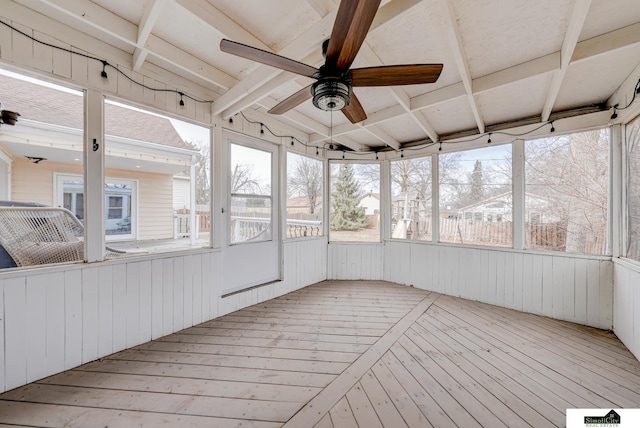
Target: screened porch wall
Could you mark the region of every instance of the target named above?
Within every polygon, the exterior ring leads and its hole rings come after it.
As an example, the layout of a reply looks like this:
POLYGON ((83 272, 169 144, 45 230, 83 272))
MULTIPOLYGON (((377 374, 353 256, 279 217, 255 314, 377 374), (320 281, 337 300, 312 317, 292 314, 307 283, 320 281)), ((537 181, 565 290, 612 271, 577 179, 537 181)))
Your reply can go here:
POLYGON ((614 259, 614 294, 613 298, 614 310, 614 316, 613 327, 614 331, 618 337, 639 360, 640 358, 640 314, 638 310, 640 307, 640 266, 638 263, 623 259, 614 259))
POLYGON ((604 329, 613 329, 613 263, 609 257, 596 257, 558 253, 519 251, 509 249, 468 247, 392 241, 385 244, 385 280, 464 298, 604 329))
POLYGON ((53 266, 3 273, 0 279, 0 393, 114 353, 178 331, 236 310, 280 296, 326 278, 326 240, 321 238, 288 241, 284 243, 284 280, 221 298, 220 250, 201 250, 182 255, 158 255, 141 259, 123 259, 100 263, 53 266))

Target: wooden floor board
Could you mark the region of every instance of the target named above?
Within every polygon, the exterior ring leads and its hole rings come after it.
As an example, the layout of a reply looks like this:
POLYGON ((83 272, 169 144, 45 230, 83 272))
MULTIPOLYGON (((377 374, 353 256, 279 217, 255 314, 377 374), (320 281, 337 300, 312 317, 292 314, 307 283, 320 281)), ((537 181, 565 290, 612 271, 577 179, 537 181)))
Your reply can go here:
MULTIPOLYGON (((441 353, 440 365, 451 374, 453 365, 462 371, 481 387, 485 389, 489 394, 473 394, 488 397, 494 396, 504 407, 499 413, 501 406, 496 403, 485 403, 485 406, 493 408, 493 413, 502 419, 509 426, 522 425, 521 421, 514 419, 514 415, 534 427, 547 427, 556 425, 549 418, 549 409, 547 405, 516 383, 502 381, 498 372, 474 357, 471 353, 465 352, 456 347, 457 343, 452 337, 441 334, 435 326, 427 331, 419 326, 415 326, 405 334, 425 352, 436 356, 439 350, 450 349, 454 352, 441 353), (531 406, 536 403, 539 410, 545 413, 544 415, 531 406), (425 336, 429 336, 431 340, 425 340, 425 336)), ((557 411, 552 415, 556 422, 564 418, 564 413, 557 411)))
MULTIPOLYGON (((574 407, 568 401, 544 388, 508 364, 503 364, 489 352, 477 351, 471 339, 460 332, 450 328, 450 325, 442 323, 434 317, 424 317, 412 327, 419 333, 426 329, 457 352, 453 361, 460 365, 468 368, 468 372, 474 373, 482 384, 496 382, 507 391, 507 395, 512 393, 521 401, 537 411, 542 416, 556 425, 561 425, 565 418, 564 412, 567 408, 574 407)), ((537 421, 535 426, 545 426, 545 421, 537 421)), ((518 412, 521 416, 523 412, 518 412)))
POLYGON ((74 427, 97 426, 201 427, 313 427, 437 427, 564 426, 566 408, 597 408, 640 407, 640 364, 612 333, 382 281, 326 281, 224 316, 4 393, 0 395, 0 426, 74 427))
MULTIPOLYGON (((473 350, 477 353, 488 353, 509 373, 515 372, 528 377, 534 382, 539 384, 545 394, 553 393, 570 403, 569 407, 582 408, 596 407, 600 397, 585 390, 572 380, 558 374, 516 348, 510 349, 497 339, 480 328, 465 323, 466 327, 459 330, 460 334, 466 335, 473 344, 480 343, 481 350, 473 350)), ((444 313, 439 316, 448 316, 455 318, 451 313, 444 313)), ((605 404, 614 405, 610 402, 605 404)))
POLYGON ((375 404, 372 404, 363 389, 361 383, 357 383, 346 395, 347 400, 359 427, 383 428, 383 426, 374 408, 376 408, 375 404))
POLYGON ((198 396, 221 397, 273 401, 294 402, 305 403, 320 391, 320 387, 308 387, 285 385, 277 385, 252 382, 241 382, 195 379, 186 379, 178 377, 164 376, 150 376, 130 374, 72 371, 68 371, 45 379, 39 383, 51 385, 108 389, 128 391, 170 393, 198 396))
MULTIPOLYGON (((182 352, 149 351, 133 349, 112 355, 104 360, 173 363, 178 363, 184 365, 190 365, 222 367, 256 369, 314 373, 338 374, 348 367, 349 363, 337 362, 321 362, 315 361, 260 357, 238 358, 236 356, 201 354, 182 352)), ((84 366, 77 370, 83 370, 84 366)))
POLYGON ((367 335, 360 334, 356 335, 348 335, 309 333, 255 330, 245 329, 224 329, 218 328, 197 326, 182 331, 181 334, 188 334, 212 336, 224 336, 238 338, 248 338, 294 340, 310 340, 318 342, 343 343, 370 344, 375 343, 379 336, 367 335))
POLYGON ((337 343, 300 340, 275 339, 239 338, 214 336, 184 334, 179 333, 167 336, 158 340, 165 342, 190 343, 194 343, 214 345, 247 346, 266 348, 293 349, 306 350, 342 352, 361 353, 367 350, 370 345, 365 345, 349 343, 337 343))
POLYGON ((430 411, 430 418, 434 425, 428 420, 426 415, 421 412, 420 409, 408 393, 387 367, 380 359, 372 368, 372 372, 392 400, 395 406, 407 425, 410 427, 420 427, 429 428, 433 426, 445 426, 452 423, 436 405, 431 409, 440 411, 437 415, 430 411))
POLYGON ((343 428, 358 428, 358 424, 346 398, 347 397, 343 397, 329 412, 333 426, 343 428))
MULTIPOLYGON (((516 329, 514 325, 503 321, 495 323, 490 315, 484 315, 483 319, 491 321, 485 326, 494 328, 496 334, 507 340, 514 346, 530 355, 536 355, 536 360, 557 372, 565 373, 569 378, 581 379, 580 384, 592 391, 598 391, 600 395, 610 400, 619 407, 632 407, 636 403, 640 403, 640 394, 610 378, 615 376, 614 371, 608 371, 607 375, 603 374, 602 369, 596 368, 593 364, 585 362, 585 360, 579 361, 569 355, 559 353, 557 347, 535 341, 528 340, 532 335, 524 328, 516 329)), ((477 309, 473 311, 464 311, 479 320, 480 316, 477 309)), ((551 336, 546 340, 555 342, 554 338, 551 336)))

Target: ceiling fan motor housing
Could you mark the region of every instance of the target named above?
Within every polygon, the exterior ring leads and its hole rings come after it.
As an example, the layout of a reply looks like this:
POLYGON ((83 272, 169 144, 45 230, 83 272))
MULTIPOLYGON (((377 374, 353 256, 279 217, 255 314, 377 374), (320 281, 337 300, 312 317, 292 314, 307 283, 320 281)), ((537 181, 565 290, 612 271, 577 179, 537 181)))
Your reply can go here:
POLYGON ((348 79, 337 77, 323 77, 311 86, 311 93, 313 97, 313 104, 318 108, 327 111, 341 110, 349 105, 352 91, 351 85, 348 79))

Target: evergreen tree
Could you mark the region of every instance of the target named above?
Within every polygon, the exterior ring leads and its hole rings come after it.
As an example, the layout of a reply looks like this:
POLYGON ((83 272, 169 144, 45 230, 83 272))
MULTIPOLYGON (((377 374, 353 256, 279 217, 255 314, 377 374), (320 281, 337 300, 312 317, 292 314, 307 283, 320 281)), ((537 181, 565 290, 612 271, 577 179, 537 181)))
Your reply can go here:
POLYGON ((483 173, 483 169, 481 161, 476 160, 473 170, 471 174, 471 185, 469 197, 471 203, 476 203, 482 201, 485 197, 484 178, 483 173))
POLYGON ((332 230, 358 230, 366 225, 366 220, 364 210, 358 205, 362 197, 359 183, 355 178, 352 166, 351 164, 341 164, 339 170, 338 178, 332 196, 333 205, 332 206, 333 211, 331 218, 330 226, 332 230))
POLYGON ((483 168, 481 161, 476 160, 472 172, 468 174, 468 184, 465 184, 467 191, 460 191, 458 195, 457 204, 456 204, 458 208, 466 207, 473 204, 480 202, 486 198, 483 168))

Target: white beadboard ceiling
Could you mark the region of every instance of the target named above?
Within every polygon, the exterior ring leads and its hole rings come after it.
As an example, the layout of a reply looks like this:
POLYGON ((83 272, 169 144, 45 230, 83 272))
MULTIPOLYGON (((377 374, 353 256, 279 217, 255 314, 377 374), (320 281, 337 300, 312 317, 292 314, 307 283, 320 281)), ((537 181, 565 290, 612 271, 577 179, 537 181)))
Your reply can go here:
MULTIPOLYGON (((304 131, 316 143, 327 140, 331 123, 335 142, 354 150, 377 150, 386 145, 397 149, 407 145, 450 138, 460 133, 483 132, 520 121, 545 122, 561 111, 606 104, 625 82, 640 78, 640 2, 633 0, 383 0, 353 67, 410 63, 444 63, 443 73, 437 83, 389 88, 355 88, 369 119, 354 126, 340 113, 329 114, 313 107, 310 100, 277 118, 304 131)), ((13 1, 110 44, 131 56, 131 69, 144 73, 145 67, 158 67, 175 71, 177 63, 181 64, 180 74, 219 95, 211 107, 225 119, 250 108, 264 112, 313 80, 220 52, 219 43, 223 37, 268 50, 317 67, 322 63, 320 45, 330 34, 340 0, 4 0, 13 1)))

